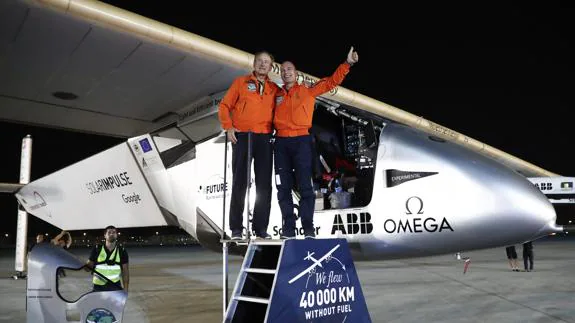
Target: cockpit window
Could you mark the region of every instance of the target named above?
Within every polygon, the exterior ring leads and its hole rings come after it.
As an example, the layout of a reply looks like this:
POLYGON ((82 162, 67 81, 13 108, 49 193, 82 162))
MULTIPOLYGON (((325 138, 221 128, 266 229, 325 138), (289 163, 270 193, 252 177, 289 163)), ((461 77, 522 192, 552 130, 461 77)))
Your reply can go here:
POLYGON ((357 113, 350 107, 331 105, 323 100, 318 100, 313 119, 313 125, 310 131, 313 141, 313 166, 315 199, 315 210, 355 208, 368 205, 371 201, 379 141, 379 137, 384 125, 379 119, 357 113))

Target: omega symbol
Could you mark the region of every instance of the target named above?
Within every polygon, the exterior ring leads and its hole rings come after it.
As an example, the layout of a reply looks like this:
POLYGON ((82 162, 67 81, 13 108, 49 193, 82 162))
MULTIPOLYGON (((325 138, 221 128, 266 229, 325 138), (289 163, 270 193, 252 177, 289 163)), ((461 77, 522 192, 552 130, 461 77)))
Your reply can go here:
POLYGON ((422 199, 416 196, 413 196, 408 199, 407 199, 405 204, 406 210, 406 214, 413 214, 412 211, 412 207, 414 207, 414 209, 417 209, 417 205, 419 204, 419 208, 416 214, 423 214, 423 203, 422 199), (409 202, 413 200, 414 202, 411 203, 409 202))

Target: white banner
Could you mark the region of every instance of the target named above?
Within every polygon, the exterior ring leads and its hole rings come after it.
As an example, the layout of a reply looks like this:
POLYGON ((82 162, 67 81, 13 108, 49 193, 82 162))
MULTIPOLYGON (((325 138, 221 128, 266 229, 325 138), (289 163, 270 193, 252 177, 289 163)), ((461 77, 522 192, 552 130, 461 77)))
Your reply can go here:
POLYGON ((566 195, 571 194, 575 194, 575 190, 574 185, 575 181, 575 177, 530 177, 529 180, 546 195, 553 194, 561 195, 562 194, 566 195))

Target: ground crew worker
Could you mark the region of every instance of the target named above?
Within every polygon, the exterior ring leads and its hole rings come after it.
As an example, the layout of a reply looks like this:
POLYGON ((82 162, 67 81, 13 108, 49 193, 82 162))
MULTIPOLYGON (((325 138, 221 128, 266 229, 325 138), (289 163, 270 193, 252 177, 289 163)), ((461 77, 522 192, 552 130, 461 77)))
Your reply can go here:
POLYGON ((103 279, 97 274, 93 274, 93 291, 105 291, 118 290, 122 288, 127 292, 129 288, 129 261, 127 252, 117 241, 117 229, 113 226, 107 226, 104 235, 105 241, 104 245, 94 247, 87 262, 87 266, 109 279, 111 282, 103 279))
POLYGON ((345 63, 340 64, 332 76, 320 80, 311 86, 297 83, 297 71, 293 63, 288 61, 281 64, 281 76, 285 86, 276 95, 276 108, 274 114, 274 126, 276 130, 276 139, 274 145, 274 155, 277 196, 283 219, 282 238, 294 238, 296 228, 292 195, 293 175, 294 170, 300 196, 299 215, 306 238, 315 238, 315 231, 313 223, 314 203, 314 194, 312 186, 312 139, 308 132, 311 127, 316 97, 333 89, 341 83, 349 71, 351 66, 358 61, 358 54, 351 47, 345 63))
POLYGON ((514 245, 506 247, 506 254, 508 259, 509 265, 514 272, 518 272, 520 271, 518 267, 517 257, 517 253, 514 245))
MULTIPOLYGON (((64 249, 69 249, 72 243, 72 238, 69 232, 68 232, 64 230, 54 238, 51 240, 51 244, 58 246, 64 249)), ((66 277, 66 273, 64 269, 62 268, 58 268, 58 277, 66 277)))
POLYGON ((28 251, 31 251, 33 247, 39 244, 43 243, 47 243, 47 240, 46 242, 44 234, 40 234, 39 232, 36 237, 36 242, 32 244, 28 251))
POLYGON ((72 238, 69 232, 63 230, 63 231, 50 241, 54 245, 55 245, 59 246, 65 249, 69 249, 72 243, 72 238))
POLYGON ((534 263, 533 254, 533 246, 532 241, 528 241, 523 244, 523 252, 524 268, 526 272, 534 271, 533 270, 533 261, 534 263), (528 267, 528 263, 529 261, 529 265, 528 267))
POLYGON ((233 143, 232 160, 233 181, 229 215, 229 224, 233 240, 242 240, 243 226, 243 215, 248 176, 248 167, 251 167, 251 159, 248 161, 248 133, 251 133, 251 156, 254 161, 256 196, 253 218, 253 230, 257 237, 268 239, 272 237, 267 232, 271 203, 271 180, 273 163, 272 134, 272 122, 275 94, 280 88, 268 78, 268 74, 271 70, 273 63, 273 56, 266 51, 255 53, 252 73, 236 78, 220 103, 218 114, 222 128, 226 131, 228 139, 233 143))

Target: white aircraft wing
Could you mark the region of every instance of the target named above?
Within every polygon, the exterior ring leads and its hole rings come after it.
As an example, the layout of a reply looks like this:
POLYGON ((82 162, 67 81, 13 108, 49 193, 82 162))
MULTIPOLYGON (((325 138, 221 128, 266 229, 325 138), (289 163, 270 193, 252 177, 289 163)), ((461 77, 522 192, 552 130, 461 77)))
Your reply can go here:
POLYGON ((159 197, 154 194, 153 190, 156 185, 146 178, 137 158, 146 158, 150 164, 145 167, 159 166, 157 157, 152 156, 155 152, 151 145, 138 144, 137 155, 133 152, 127 141, 30 183, 23 187, 16 193, 16 197, 23 208, 29 213, 60 228, 72 230, 103 228, 111 224, 120 227, 168 226, 169 219, 165 217, 157 203, 159 197), (150 147, 142 152, 140 147, 150 147), (149 159, 143 153, 153 157, 149 159))
MULTIPOLYGON (((126 138, 151 131, 174 120, 179 121, 189 114, 188 106, 213 94, 226 89, 235 77, 246 72, 240 65, 226 64, 200 52, 192 50, 193 42, 185 40, 190 48, 179 48, 155 40, 155 36, 151 37, 135 33, 120 26, 110 25, 110 21, 100 20, 118 9, 93 1, 84 1, 65 4, 66 13, 53 7, 56 2, 11 0, 0 2, 0 107, 0 119, 43 126, 54 127, 126 138), (88 12, 94 9, 98 11, 95 17, 83 16, 79 12, 88 12)), ((123 24, 136 25, 137 21, 124 20, 123 24)), ((146 24, 155 24, 150 19, 146 24)), ((249 60, 247 52, 244 59, 249 60)))
MULTIPOLYGON (((170 135, 182 139, 192 139, 219 128, 215 112, 217 100, 237 76, 251 70, 253 55, 185 31, 97 1, 85 0, 14 0, 0 2, 0 107, 0 119, 17 122, 116 136, 125 138, 168 128, 173 124, 183 125, 191 119, 204 118, 201 130, 196 127, 183 128, 179 134, 171 130, 170 135), (201 102, 208 103, 206 109, 198 108, 201 102)), ((345 88, 339 87, 324 97, 343 104, 373 113, 468 147, 500 161, 527 176, 554 176, 555 174, 438 124, 345 88)), ((279 82, 279 67, 276 63, 270 77, 279 82)), ((301 79, 316 80, 313 76, 302 74, 301 79)))

